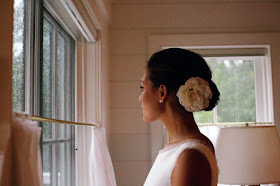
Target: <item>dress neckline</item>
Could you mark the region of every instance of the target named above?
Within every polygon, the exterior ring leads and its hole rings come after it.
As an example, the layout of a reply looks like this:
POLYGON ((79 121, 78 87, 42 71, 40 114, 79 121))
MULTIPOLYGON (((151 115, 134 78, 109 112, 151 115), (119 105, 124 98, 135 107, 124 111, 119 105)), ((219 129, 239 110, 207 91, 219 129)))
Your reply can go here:
POLYGON ((169 151, 176 148, 177 147, 185 143, 191 142, 195 142, 200 143, 206 145, 213 153, 214 151, 213 147, 208 144, 205 142, 201 140, 197 139, 187 139, 185 140, 184 140, 180 142, 172 144, 166 146, 162 149, 159 152, 159 154, 169 151))

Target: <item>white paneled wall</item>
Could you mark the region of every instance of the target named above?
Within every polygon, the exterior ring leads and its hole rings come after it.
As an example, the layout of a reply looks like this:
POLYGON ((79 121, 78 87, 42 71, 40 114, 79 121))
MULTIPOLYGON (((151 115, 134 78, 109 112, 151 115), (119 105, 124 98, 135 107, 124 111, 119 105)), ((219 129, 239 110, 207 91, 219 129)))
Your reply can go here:
POLYGON ((148 150, 144 151, 143 149, 149 149, 149 134, 126 134, 122 135, 113 135, 111 136, 112 140, 112 142, 109 147, 112 153, 115 154, 114 159, 116 161, 145 161, 149 159, 149 152, 148 150), (120 150, 123 153, 119 153, 120 150))
POLYGON ((111 78, 112 81, 128 81, 139 82, 140 79, 143 74, 142 74, 145 67, 145 55, 121 55, 117 56, 112 56, 111 61, 112 61, 110 70, 111 78), (124 74, 124 69, 128 69, 130 70, 126 70, 124 74))
POLYGON ((260 2, 260 1, 247 0, 239 1, 223 1, 225 2, 209 0, 204 2, 199 1, 190 3, 184 2, 179 2, 175 0, 171 3, 147 3, 141 4, 121 3, 113 6, 113 20, 112 29, 137 29, 138 33, 142 29, 153 29, 157 28, 164 29, 192 28, 196 29, 200 28, 213 29, 217 29, 232 28, 232 31, 235 31, 234 28, 251 28, 270 27, 279 26, 277 22, 277 18, 279 15, 279 2, 267 1, 260 2))
POLYGON ((280 1, 246 0, 227 1, 203 0, 194 1, 188 0, 115 0, 112 9, 112 23, 110 29, 110 33, 111 59, 109 71, 110 75, 109 83, 110 91, 109 121, 107 130, 109 142, 109 148, 113 162, 118 186, 139 186, 143 184, 151 166, 151 147, 150 124, 143 122, 141 110, 138 100, 140 93, 139 82, 143 74, 147 58, 149 34, 174 34, 207 33, 266 32, 280 32, 279 14, 280 10, 280 1))
POLYGON ((145 134, 145 135, 150 133, 150 129, 148 125, 148 124, 143 122, 142 117, 141 108, 111 108, 110 113, 111 118, 112 122, 113 123, 117 121, 118 125, 111 125, 110 128, 109 133, 112 134, 116 135, 127 134, 133 135, 140 134, 145 134))

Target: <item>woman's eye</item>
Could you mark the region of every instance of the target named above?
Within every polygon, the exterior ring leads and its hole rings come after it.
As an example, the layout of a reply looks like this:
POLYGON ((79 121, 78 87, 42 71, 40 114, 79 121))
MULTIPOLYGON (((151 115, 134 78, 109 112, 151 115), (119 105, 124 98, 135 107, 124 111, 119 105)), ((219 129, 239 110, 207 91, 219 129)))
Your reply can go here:
POLYGON ((145 90, 144 89, 144 87, 142 86, 140 86, 141 91, 145 90))

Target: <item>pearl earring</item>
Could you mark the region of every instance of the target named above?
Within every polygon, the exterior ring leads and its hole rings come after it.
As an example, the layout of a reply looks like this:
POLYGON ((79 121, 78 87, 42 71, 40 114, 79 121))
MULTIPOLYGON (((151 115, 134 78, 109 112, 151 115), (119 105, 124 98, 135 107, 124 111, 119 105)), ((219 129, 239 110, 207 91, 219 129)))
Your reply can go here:
POLYGON ((162 103, 162 100, 159 100, 160 103, 162 103))

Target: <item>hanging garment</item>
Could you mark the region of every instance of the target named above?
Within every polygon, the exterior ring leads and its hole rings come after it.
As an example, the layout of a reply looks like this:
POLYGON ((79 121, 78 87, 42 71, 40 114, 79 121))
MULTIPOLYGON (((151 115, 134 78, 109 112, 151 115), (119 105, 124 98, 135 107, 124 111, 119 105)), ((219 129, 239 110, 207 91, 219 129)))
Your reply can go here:
POLYGON ((43 186, 42 175, 41 155, 39 145, 41 130, 42 129, 37 126, 37 122, 28 121, 27 119, 23 121, 15 121, 12 126, 11 135, 11 140, 12 144, 11 149, 12 154, 11 173, 11 181, 12 185, 23 186, 43 186))

